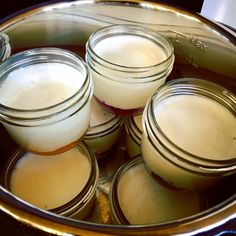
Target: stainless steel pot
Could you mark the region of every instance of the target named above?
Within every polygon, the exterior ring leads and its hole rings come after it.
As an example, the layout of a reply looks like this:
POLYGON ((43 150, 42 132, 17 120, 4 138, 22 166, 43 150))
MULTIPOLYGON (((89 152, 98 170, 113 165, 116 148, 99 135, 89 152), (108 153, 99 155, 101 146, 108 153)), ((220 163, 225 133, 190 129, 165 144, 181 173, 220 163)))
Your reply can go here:
MULTIPOLYGON (((65 48, 84 56, 85 50, 85 44, 89 36, 96 30, 104 26, 115 24, 136 24, 151 28, 160 32, 168 37, 172 42, 175 49, 176 63, 170 79, 180 77, 197 77, 214 81, 235 92, 236 88, 236 35, 231 31, 198 15, 164 5, 141 1, 107 1, 77 1, 47 5, 30 10, 2 23, 0 27, 0 31, 8 35, 12 50, 12 54, 25 49, 43 46, 51 46, 65 48)), ((0 186, 0 209, 13 217, 18 221, 43 231, 59 235, 144 235, 163 235, 184 234, 193 235, 222 225, 231 220, 236 220, 236 197, 235 182, 236 176, 232 176, 208 191, 209 203, 209 209, 196 215, 180 220, 158 225, 119 226, 101 222, 77 221, 47 212, 34 207, 19 199, 7 191, 4 187, 0 186)), ((14 151, 16 146, 1 125, 0 130, 0 149, 1 153, 0 166, 0 174, 6 161, 14 151)))

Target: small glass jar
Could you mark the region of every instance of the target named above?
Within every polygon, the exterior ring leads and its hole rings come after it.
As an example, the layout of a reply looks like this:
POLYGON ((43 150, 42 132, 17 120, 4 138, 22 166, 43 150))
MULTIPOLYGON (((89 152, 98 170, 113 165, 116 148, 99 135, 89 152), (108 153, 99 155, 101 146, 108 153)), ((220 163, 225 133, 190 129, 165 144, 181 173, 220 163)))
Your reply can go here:
POLYGON ((177 189, 170 186, 160 179, 150 175, 146 168, 141 156, 137 156, 137 157, 126 163, 117 171, 113 179, 109 201, 110 199, 111 210, 114 223, 121 224, 145 225, 167 223, 171 221, 177 220, 179 221, 187 217, 192 216, 200 212, 206 208, 207 199, 205 195, 190 191, 177 189))
POLYGON ((91 35, 86 45, 86 61, 91 72, 94 85, 94 93, 97 100, 108 110, 119 115, 135 115, 141 113, 150 95, 161 85, 165 82, 166 78, 170 73, 173 67, 174 59, 174 51, 171 42, 166 38, 157 32, 150 29, 134 25, 113 25, 101 29, 91 35))
POLYGON ((123 122, 123 118, 119 116, 113 114, 105 110, 99 105, 95 99, 92 99, 91 105, 91 109, 90 126, 88 130, 83 139, 86 144, 95 152, 97 158, 100 159, 106 156, 107 156, 108 153, 118 140, 119 138, 123 122))
POLYGON ((142 129, 142 115, 138 115, 136 116, 132 116, 127 119, 125 123, 126 135, 126 139, 125 137, 126 143, 126 147, 128 155, 132 158, 138 155, 140 155, 141 151, 141 147, 142 129))
POLYGON ((3 61, 9 57, 11 53, 11 48, 9 42, 9 38, 6 34, 2 33, 0 33, 0 62, 3 61))
POLYGON ((18 53, 12 56, 0 65, 0 119, 3 124, 15 141, 28 150, 35 153, 49 155, 63 152, 75 146, 86 132, 89 126, 90 108, 90 102, 93 92, 93 84, 86 66, 83 60, 76 55, 66 50, 54 48, 38 48, 18 53))
POLYGON ((199 79, 189 78, 172 80, 159 88, 146 105, 143 115, 143 132, 141 144, 141 151, 145 162, 150 171, 161 177, 175 187, 193 190, 203 190, 209 188, 225 176, 236 172, 236 121, 235 117, 236 111, 236 99, 234 94, 220 86, 211 82, 199 79))
POLYGON ((84 219, 91 211, 94 205, 96 197, 96 192, 99 176, 99 172, 96 158, 93 152, 92 153, 82 141, 80 144, 66 152, 60 154, 49 156, 42 156, 28 152, 21 148, 10 158, 6 166, 4 174, 4 186, 22 201, 26 201, 26 202, 42 209, 50 211, 57 214, 77 219, 84 219))

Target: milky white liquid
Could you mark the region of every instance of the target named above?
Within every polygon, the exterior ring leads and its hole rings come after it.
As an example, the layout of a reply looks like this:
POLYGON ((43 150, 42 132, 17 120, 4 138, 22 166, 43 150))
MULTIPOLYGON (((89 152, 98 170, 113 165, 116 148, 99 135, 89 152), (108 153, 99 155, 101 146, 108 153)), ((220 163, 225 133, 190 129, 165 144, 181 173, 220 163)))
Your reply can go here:
MULTIPOLYGON (((216 102, 205 97, 186 95, 180 95, 178 96, 171 96, 161 101, 154 109, 155 118, 164 134, 174 143, 182 149, 190 153, 203 158, 199 163, 210 160, 229 160, 235 156, 236 152, 236 120, 234 115, 224 107, 216 102)), ((198 175, 180 168, 170 163, 157 152, 148 140, 146 134, 143 134, 141 147, 145 162, 153 172, 162 177, 176 186, 194 190, 203 189, 209 187, 219 179, 216 178, 198 175)), ((177 151, 176 155, 180 155, 177 151)))
POLYGON ((169 221, 183 218, 197 213, 201 210, 200 205, 200 199, 198 195, 194 192, 182 191, 178 191, 165 186, 159 183, 150 176, 145 167, 144 163, 140 163, 127 170, 125 174, 121 178, 118 185, 118 199, 120 207, 124 215, 128 221, 132 224, 150 224, 154 223, 156 224, 169 221))
MULTIPOLYGON (((105 68, 100 68, 95 66, 95 70, 101 71, 104 76, 98 74, 92 71, 92 75, 95 87, 95 96, 100 100, 110 106, 121 109, 133 109, 143 107, 145 104, 149 95, 153 93, 160 85, 164 83, 166 78, 161 78, 151 83, 142 83, 138 84, 140 75, 137 75, 137 81, 131 84, 129 83, 130 77, 135 75, 131 73, 126 74, 105 68), (112 79, 107 79, 106 77, 110 77, 112 79)), ((94 51, 98 56, 111 63, 125 67, 135 67, 139 68, 144 67, 153 66, 162 62, 168 58, 161 47, 149 39, 144 37, 133 35, 119 35, 117 36, 113 36, 100 40, 94 47, 94 51)), ((146 76, 151 75, 150 70, 147 70, 146 76)))
POLYGON ((164 133, 173 143, 192 154, 213 160, 225 160, 236 157, 236 120, 233 114, 223 106, 212 100, 197 96, 180 95, 180 96, 170 97, 161 102, 158 106, 155 107, 155 116, 158 123, 164 133))
POLYGON ((114 126, 121 122, 121 118, 107 111, 97 103, 95 99, 92 99, 91 104, 90 126, 84 138, 84 140, 88 146, 98 154, 104 153, 105 152, 109 150, 115 143, 118 140, 120 132, 120 127, 114 130, 114 126))
MULTIPOLYGON (((30 110, 45 108, 58 104, 71 97, 66 103, 52 109, 56 113, 64 109, 72 104, 76 101, 77 97, 72 97, 81 87, 85 80, 84 75, 78 70, 65 64, 59 63, 40 63, 17 69, 9 74, 0 89, 0 102, 6 106, 17 109, 30 110)), ((32 126, 31 121, 19 123, 24 126, 16 126, 5 124, 5 126, 18 143, 32 151, 43 152, 52 152, 77 140, 84 134, 88 127, 89 113, 90 108, 87 104, 78 112, 72 116, 68 117, 69 115, 74 113, 82 105, 78 102, 76 106, 64 113, 50 118, 52 120, 42 119, 34 123, 33 127, 23 127, 28 125, 32 126), (61 118, 62 122, 58 122, 61 118)), ((40 114, 40 116, 45 116, 49 115, 51 111, 44 110, 40 114)), ((31 117, 29 113, 24 115, 31 117)), ((80 99, 82 103, 84 99, 80 99)))
POLYGON ((74 148, 69 151, 56 155, 48 157, 29 153, 24 154, 18 161, 12 173, 10 181, 10 189, 15 195, 32 204, 41 208, 49 210, 63 205, 75 198, 82 190, 88 181, 91 171, 91 165, 87 157, 83 154, 82 154, 78 148, 74 148))

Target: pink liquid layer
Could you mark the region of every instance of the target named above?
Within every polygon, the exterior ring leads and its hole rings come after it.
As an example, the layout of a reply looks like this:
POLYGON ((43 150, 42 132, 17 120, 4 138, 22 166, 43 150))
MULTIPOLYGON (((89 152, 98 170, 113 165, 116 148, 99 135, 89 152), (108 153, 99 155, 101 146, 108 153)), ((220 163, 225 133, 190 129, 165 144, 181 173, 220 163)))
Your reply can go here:
POLYGON ((104 102, 100 100, 96 97, 94 95, 94 97, 98 103, 108 111, 115 114, 119 116, 132 116, 141 114, 143 112, 143 108, 127 109, 122 109, 118 108, 108 105, 104 102))

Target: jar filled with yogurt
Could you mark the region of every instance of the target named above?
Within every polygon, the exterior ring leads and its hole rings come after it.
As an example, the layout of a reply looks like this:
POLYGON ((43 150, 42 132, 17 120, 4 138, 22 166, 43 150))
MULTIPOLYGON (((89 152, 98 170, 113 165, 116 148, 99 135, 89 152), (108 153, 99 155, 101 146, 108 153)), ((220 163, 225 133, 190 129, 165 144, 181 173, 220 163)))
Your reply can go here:
POLYGON ((236 162, 235 158, 236 154, 236 99, 234 94, 220 86, 211 82, 203 80, 191 78, 179 79, 167 83, 157 90, 155 94, 150 99, 145 108, 143 115, 143 132, 141 144, 141 149, 144 161, 149 169, 155 174, 159 176, 175 187, 193 190, 203 190, 209 188, 220 180, 225 176, 236 172, 236 162))
POLYGON ((113 25, 100 29, 91 35, 86 45, 86 61, 91 72, 94 85, 94 93, 96 100, 108 110, 119 115, 133 115, 141 113, 149 97, 159 86, 163 84, 173 68, 174 58, 173 46, 167 38, 157 32, 150 29, 139 26, 131 25, 113 25))
POLYGON ((55 48, 38 48, 18 53, 12 56, 0 65, 0 119, 3 124, 15 141, 28 150, 32 152, 40 154, 51 155, 63 152, 75 146, 87 131, 89 125, 90 111, 90 102, 93 92, 93 84, 86 65, 82 59, 76 55, 66 50, 55 48))
POLYGON ((119 169, 113 179, 110 196, 110 200, 111 210, 114 222, 118 224, 133 225, 142 225, 167 223, 171 221, 179 221, 198 213, 202 211, 206 208, 206 197, 202 194, 190 191, 173 188, 160 179, 157 179, 148 172, 141 156, 139 156, 124 164, 120 169, 119 169))
POLYGON ((4 34, 5 33, 0 33, 0 62, 4 61, 6 59, 10 56, 11 52, 11 47, 9 43, 9 39, 8 35, 4 34))
POLYGON ((141 148, 142 128, 142 115, 138 115, 136 116, 132 116, 128 117, 125 123, 125 127, 126 133, 125 139, 126 147, 128 155, 132 158, 136 156, 141 154, 141 148))
POLYGON ((90 125, 88 130, 83 139, 84 142, 93 150, 96 155, 97 158, 100 159, 107 155, 111 148, 115 145, 119 138, 123 122, 123 118, 107 111, 94 99, 92 99, 91 104, 91 108, 90 125))
POLYGON ((6 167, 4 177, 5 187, 22 200, 39 208, 50 211, 57 214, 78 219, 84 219, 91 211, 94 205, 95 198, 99 175, 99 172, 96 157, 82 142, 79 145, 65 152, 48 157, 35 154, 28 152, 21 148, 12 157, 9 161, 6 167))

